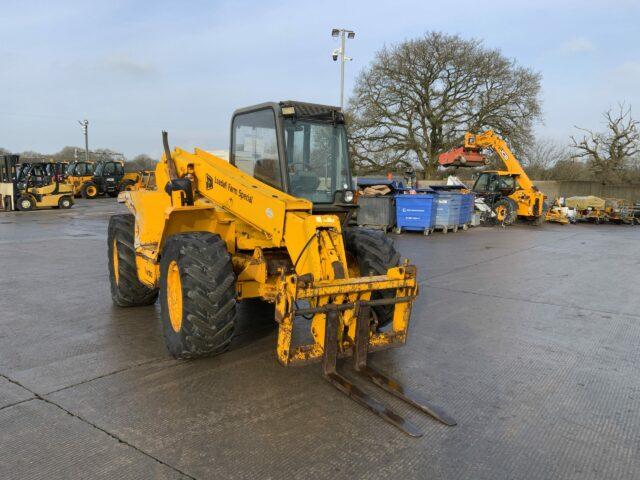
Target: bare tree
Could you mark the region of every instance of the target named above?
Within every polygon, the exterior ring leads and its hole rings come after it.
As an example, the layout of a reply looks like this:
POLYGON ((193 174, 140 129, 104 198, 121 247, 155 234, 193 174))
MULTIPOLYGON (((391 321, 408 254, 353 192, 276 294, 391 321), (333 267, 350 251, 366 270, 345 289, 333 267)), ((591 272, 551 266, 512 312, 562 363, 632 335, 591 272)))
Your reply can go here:
POLYGON ((370 66, 363 71, 358 78, 349 106, 351 118, 350 137, 356 168, 385 170, 398 164, 409 163, 420 167, 427 176, 436 170, 438 153, 459 144, 465 131, 480 131, 491 127, 511 142, 517 151, 530 144, 532 123, 540 117, 539 95, 540 87, 540 75, 504 57, 499 51, 485 48, 479 40, 468 40, 440 33, 428 33, 424 37, 383 48, 370 66))
POLYGON ((522 164, 527 172, 533 179, 542 180, 548 180, 552 179, 554 168, 559 162, 565 161, 570 159, 571 155, 568 147, 551 138, 543 138, 534 140, 521 159, 522 164))
POLYGON ((154 170, 158 160, 153 159, 153 158, 146 154, 139 154, 131 160, 125 163, 125 170, 130 172, 144 170, 154 170))
POLYGON ((640 141, 639 122, 633 119, 631 115, 631 107, 626 107, 622 102, 616 111, 612 108, 603 114, 607 123, 607 132, 597 132, 575 126, 585 134, 579 140, 574 136, 570 137, 572 147, 577 150, 576 157, 584 158, 588 160, 590 168, 598 180, 605 182, 613 182, 620 179, 621 173, 625 170, 626 164, 631 158, 640 153, 640 141))

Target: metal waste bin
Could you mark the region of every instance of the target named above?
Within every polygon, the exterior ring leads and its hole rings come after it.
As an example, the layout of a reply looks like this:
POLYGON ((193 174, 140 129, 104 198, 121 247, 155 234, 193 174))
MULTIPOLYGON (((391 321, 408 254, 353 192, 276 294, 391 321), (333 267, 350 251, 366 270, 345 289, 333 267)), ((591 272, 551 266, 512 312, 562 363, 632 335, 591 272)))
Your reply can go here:
POLYGON ((358 196, 358 203, 357 222, 358 226, 379 229, 386 231, 395 226, 396 220, 396 211, 394 197, 393 195, 386 195, 382 196, 358 196))
POLYGON ((413 231, 422 231, 424 235, 428 235, 433 231, 435 215, 435 195, 431 190, 421 191, 414 194, 404 193, 395 194, 396 212, 396 224, 395 233, 400 233, 404 230, 413 231))
POLYGON ((455 232, 458 230, 460 219, 462 197, 461 193, 446 191, 439 191, 435 200, 436 206, 436 213, 434 225, 434 229, 439 230, 446 234, 450 228, 455 232))

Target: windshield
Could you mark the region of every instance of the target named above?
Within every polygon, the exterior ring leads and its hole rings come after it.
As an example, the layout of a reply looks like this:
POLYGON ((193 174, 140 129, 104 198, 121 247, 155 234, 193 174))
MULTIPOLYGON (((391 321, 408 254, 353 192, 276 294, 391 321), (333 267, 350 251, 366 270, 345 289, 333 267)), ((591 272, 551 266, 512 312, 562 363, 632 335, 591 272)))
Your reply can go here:
POLYGON ((514 177, 507 175, 499 175, 492 173, 482 173, 478 178, 473 188, 474 191, 480 193, 487 193, 514 190, 516 186, 514 177))
POLYGON ((290 191, 292 195, 305 198, 315 203, 333 203, 335 191, 349 189, 347 141, 344 125, 337 124, 285 119, 285 135, 290 191))

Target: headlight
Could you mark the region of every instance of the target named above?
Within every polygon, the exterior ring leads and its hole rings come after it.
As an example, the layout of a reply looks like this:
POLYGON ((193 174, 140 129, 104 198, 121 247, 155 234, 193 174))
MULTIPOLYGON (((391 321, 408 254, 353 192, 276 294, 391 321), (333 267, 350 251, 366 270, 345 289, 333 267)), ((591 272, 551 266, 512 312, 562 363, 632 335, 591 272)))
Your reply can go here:
POLYGON ((353 202, 354 196, 354 195, 353 191, 348 190, 344 192, 343 198, 346 203, 350 203, 353 202))

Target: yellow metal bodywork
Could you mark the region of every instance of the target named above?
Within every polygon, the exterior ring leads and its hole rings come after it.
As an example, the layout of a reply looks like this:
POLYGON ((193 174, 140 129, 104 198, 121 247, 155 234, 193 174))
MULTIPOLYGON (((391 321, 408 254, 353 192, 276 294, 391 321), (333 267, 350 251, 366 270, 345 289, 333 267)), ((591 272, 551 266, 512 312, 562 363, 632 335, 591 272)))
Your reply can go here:
POLYGON ((40 187, 30 187, 18 196, 27 196, 31 197, 36 208, 45 208, 58 207, 60 198, 64 196, 72 197, 73 193, 72 187, 66 183, 62 182, 56 183, 54 183, 40 187))
POLYGON ((176 148, 171 156, 178 177, 190 179, 193 187, 193 205, 186 205, 184 192, 174 191, 169 195, 163 187, 170 181, 168 160, 163 156, 155 171, 157 190, 144 189, 121 192, 119 198, 135 216, 135 245, 138 276, 141 282, 151 287, 158 287, 160 278, 159 260, 166 240, 173 235, 188 232, 211 232, 220 236, 232 257, 238 299, 259 298, 275 304, 276 319, 279 324, 277 355, 280 362, 285 365, 302 363, 319 359, 323 351, 325 313, 328 308, 339 308, 339 353, 345 355, 350 353, 355 340, 355 320, 360 303, 368 301, 372 293, 383 290, 396 292, 393 322, 388 332, 370 332, 369 347, 374 350, 405 343, 412 302, 418 291, 415 267, 408 265, 391 269, 384 275, 364 277, 356 275, 357 267, 347 258, 339 218, 335 215, 313 215, 311 202, 282 192, 246 174, 226 161, 200 149, 192 153, 176 148), (294 322, 297 310, 305 308, 317 309, 311 320, 311 335, 314 343, 294 346, 294 322), (270 267, 269 258, 280 258, 276 269, 270 267))
POLYGON ((506 176, 515 176, 518 187, 515 192, 507 196, 516 202, 518 208, 517 213, 519 217, 535 218, 539 218, 543 213, 544 194, 537 189, 522 167, 520 163, 510 149, 505 141, 490 130, 479 134, 474 134, 469 132, 465 134, 464 148, 476 150, 486 148, 491 148, 500 157, 507 170, 494 171, 486 172, 506 176))
POLYGON ((92 180, 92 175, 87 175, 83 176, 68 176, 65 180, 65 182, 72 186, 74 196, 78 196, 81 194, 83 185, 87 182, 92 180))

